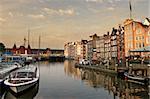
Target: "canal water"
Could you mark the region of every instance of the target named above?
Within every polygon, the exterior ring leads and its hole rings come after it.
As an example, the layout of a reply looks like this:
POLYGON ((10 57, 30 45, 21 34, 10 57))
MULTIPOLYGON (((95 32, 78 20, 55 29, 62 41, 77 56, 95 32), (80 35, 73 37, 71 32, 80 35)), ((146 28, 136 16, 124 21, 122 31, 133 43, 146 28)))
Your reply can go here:
POLYGON ((96 71, 89 70, 83 69, 79 69, 74 67, 74 62, 72 61, 67 61, 63 62, 41 62, 38 64, 40 68, 40 79, 39 84, 35 85, 34 87, 23 94, 19 95, 20 96, 15 96, 11 93, 9 91, 5 91, 1 88, 0 90, 2 98, 7 99, 149 99, 148 92, 148 87, 143 85, 137 84, 130 82, 125 81, 118 78, 114 75, 110 75, 96 71))

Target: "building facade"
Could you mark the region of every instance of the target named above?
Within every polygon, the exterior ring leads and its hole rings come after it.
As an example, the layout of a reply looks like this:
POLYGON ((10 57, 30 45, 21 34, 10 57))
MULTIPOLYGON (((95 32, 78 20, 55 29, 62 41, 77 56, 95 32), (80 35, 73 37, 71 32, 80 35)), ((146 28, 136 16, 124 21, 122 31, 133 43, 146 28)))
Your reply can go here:
POLYGON ((148 26, 143 24, 143 23, 136 21, 135 21, 131 19, 127 19, 124 23, 124 35, 125 51, 125 57, 128 57, 129 56, 129 52, 130 50, 139 49, 148 45, 148 43, 146 41, 147 36, 148 38, 147 33, 148 33, 147 30, 148 26))
POLYGON ((106 34, 104 34, 104 53, 105 59, 109 59, 110 61, 111 57, 111 34, 110 36, 109 32, 106 34))

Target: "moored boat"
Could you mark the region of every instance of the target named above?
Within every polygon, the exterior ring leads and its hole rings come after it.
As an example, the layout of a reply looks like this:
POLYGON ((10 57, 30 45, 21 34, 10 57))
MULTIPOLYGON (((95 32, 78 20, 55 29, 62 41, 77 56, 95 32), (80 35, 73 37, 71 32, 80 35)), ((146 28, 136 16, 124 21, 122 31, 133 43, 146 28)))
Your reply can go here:
POLYGON ((147 84, 149 79, 146 77, 135 75, 127 73, 124 73, 125 79, 130 80, 136 83, 147 84))
POLYGON ((38 92, 39 88, 39 83, 38 83, 33 86, 34 87, 29 88, 29 90, 21 94, 17 94, 17 95, 12 93, 8 91, 4 91, 6 92, 3 94, 1 99, 34 99, 38 92))
POLYGON ((23 67, 24 65, 24 60, 22 56, 18 55, 4 55, 2 58, 2 62, 8 63, 12 63, 16 62, 22 65, 23 67))
POLYGON ((18 63, 14 62, 15 63, 7 62, 8 63, 3 62, 1 63, 0 64, 0 83, 2 83, 6 78, 10 72, 16 69, 21 67, 22 66, 18 63))
POLYGON ((12 92, 16 93, 16 94, 24 91, 28 89, 37 83, 38 83, 39 79, 39 70, 38 66, 30 65, 26 66, 25 66, 15 71, 9 75, 8 79, 5 80, 4 83, 12 92))

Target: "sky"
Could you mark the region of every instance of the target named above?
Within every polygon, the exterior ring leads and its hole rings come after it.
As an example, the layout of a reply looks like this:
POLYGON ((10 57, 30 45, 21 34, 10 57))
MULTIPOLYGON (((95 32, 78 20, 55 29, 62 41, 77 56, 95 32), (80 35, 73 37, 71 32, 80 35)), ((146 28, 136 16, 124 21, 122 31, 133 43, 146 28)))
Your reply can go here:
MULTIPOLYGON (((82 39, 89 39, 89 35, 96 33, 99 35, 102 35, 108 31, 111 31, 113 27, 117 27, 119 23, 122 24, 125 19, 129 18, 129 0, 0 0, 0 42, 4 43, 6 47, 12 47, 15 43, 19 46, 24 44, 24 38, 28 38, 28 30, 30 30, 30 44, 32 48, 38 48, 38 44, 39 34, 41 37, 41 48, 55 48, 62 49, 65 43, 73 41, 78 41, 82 39)), ((145 17, 150 17, 150 0, 131 0, 132 4, 132 12, 134 20, 143 21, 145 17)))

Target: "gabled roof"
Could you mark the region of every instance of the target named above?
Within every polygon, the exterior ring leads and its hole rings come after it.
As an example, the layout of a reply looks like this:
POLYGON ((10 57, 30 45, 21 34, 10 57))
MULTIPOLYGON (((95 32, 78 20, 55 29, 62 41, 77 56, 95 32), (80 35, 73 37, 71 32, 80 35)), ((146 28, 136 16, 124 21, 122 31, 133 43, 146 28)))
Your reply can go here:
POLYGON ((144 23, 143 21, 143 25, 150 26, 150 19, 149 18, 145 18, 144 23))

